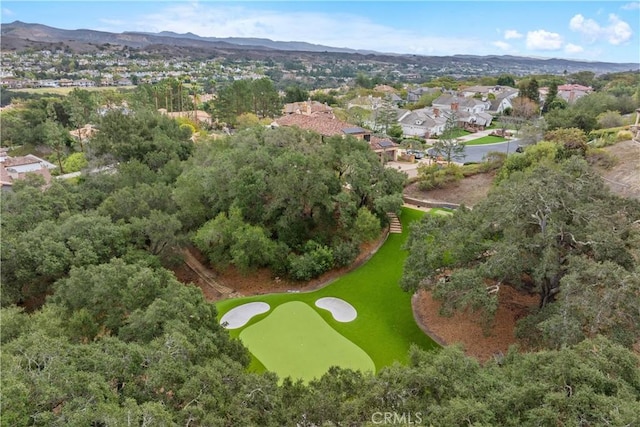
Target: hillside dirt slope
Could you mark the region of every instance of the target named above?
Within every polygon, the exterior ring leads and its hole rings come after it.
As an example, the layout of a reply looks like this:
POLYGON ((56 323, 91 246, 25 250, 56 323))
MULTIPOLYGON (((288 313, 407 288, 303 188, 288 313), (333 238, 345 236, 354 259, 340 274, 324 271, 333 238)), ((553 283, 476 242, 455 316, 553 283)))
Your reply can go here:
POLYGON ((616 165, 609 169, 597 168, 596 169, 613 192, 623 197, 635 198, 640 200, 640 143, 629 141, 620 142, 611 146, 605 147, 604 150, 611 154, 617 161, 616 165))

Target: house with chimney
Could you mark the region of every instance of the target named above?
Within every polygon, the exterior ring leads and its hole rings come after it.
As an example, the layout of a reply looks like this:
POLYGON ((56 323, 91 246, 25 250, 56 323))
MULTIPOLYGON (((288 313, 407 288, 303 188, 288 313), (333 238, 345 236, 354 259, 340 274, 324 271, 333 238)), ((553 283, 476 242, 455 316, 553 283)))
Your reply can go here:
POLYGON ((487 112, 491 107, 491 103, 488 99, 484 100, 474 98, 448 94, 443 94, 432 102, 432 108, 436 109, 443 114, 455 114, 456 119, 460 127, 471 132, 475 132, 483 130, 491 124, 493 116, 487 112))
POLYGON ((574 103, 576 100, 593 92, 593 88, 577 84, 567 84, 563 85, 560 85, 557 87, 558 91, 558 97, 562 98, 570 104, 574 103))
POLYGON ((478 99, 474 98, 448 94, 443 94, 432 102, 432 107, 442 110, 447 110, 474 113, 479 113, 487 111, 490 109, 491 105, 490 101, 478 99))

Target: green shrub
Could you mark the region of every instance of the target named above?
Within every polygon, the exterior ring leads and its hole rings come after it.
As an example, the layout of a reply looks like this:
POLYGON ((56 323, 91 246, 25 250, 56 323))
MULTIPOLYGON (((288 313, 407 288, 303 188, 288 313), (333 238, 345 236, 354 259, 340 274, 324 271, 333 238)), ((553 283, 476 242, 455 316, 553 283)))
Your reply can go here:
POLYGON ((586 158, 587 162, 591 165, 601 167, 605 169, 609 169, 616 165, 618 161, 616 157, 601 148, 591 148, 587 151, 586 158))
POLYGON ((291 250, 288 245, 283 242, 277 242, 273 252, 273 258, 270 265, 271 271, 275 276, 285 276, 289 274, 289 266, 290 268, 289 258, 291 250))
POLYGON ((342 267, 350 265, 356 258, 359 253, 359 249, 358 245, 354 242, 350 241, 341 241, 333 246, 333 251, 334 267, 342 267))
POLYGON ((467 177, 475 175, 482 172, 482 164, 480 163, 469 163, 471 164, 467 164, 463 165, 461 169, 464 177, 467 177))
POLYGON ((69 155, 63 162, 63 166, 65 173, 77 172, 84 168, 88 166, 88 162, 84 153, 79 152, 69 155))
POLYGON ((361 243, 373 240, 380 234, 381 226, 380 220, 365 207, 359 209, 352 231, 352 236, 354 241, 361 243))
MULTIPOLYGON (((398 215, 400 214, 403 203, 404 203, 403 198, 401 193, 394 194, 378 197, 374 202, 375 213, 382 219, 382 222, 386 224, 387 218, 386 213, 394 213, 398 215)), ((409 182, 416 182, 414 180, 409 182)))
POLYGON ((482 168, 481 169, 482 172, 488 172, 500 169, 503 165, 507 158, 507 154, 502 152, 489 152, 486 156, 485 162, 481 163, 482 168))
POLYGON ((588 135, 590 139, 596 139, 609 136, 615 136, 619 131, 624 130, 629 130, 629 126, 625 125, 625 126, 616 127, 603 129, 599 129, 590 131, 588 135))
POLYGON ((294 255, 290 256, 289 269, 291 277, 296 280, 305 281, 312 279, 319 276, 333 267, 334 259, 333 252, 329 247, 321 245, 314 241, 308 241, 305 246, 305 253, 298 255, 294 255))
POLYGON ((450 164, 445 167, 435 164, 427 166, 420 166, 418 169, 418 174, 420 178, 419 183, 419 188, 422 190, 428 190, 436 188, 442 188, 460 181, 464 176, 462 168, 455 164, 450 164))
POLYGON ((616 136, 616 140, 617 142, 630 140, 633 138, 633 134, 628 130, 621 130, 617 132, 616 136))
POLYGON ((592 140, 590 143, 590 147, 600 148, 612 145, 616 143, 616 136, 612 134, 606 134, 608 135, 601 136, 592 140))

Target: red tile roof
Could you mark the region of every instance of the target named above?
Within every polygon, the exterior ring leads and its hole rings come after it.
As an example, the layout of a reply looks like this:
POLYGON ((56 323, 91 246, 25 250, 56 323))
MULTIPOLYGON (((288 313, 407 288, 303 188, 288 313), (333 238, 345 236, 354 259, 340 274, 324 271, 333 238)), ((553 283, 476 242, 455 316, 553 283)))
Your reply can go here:
POLYGON ((340 121, 334 117, 321 115, 315 116, 310 116, 298 114, 292 114, 280 118, 274 121, 280 126, 296 126, 305 129, 314 131, 325 136, 342 135, 344 134, 342 130, 348 128, 352 128, 355 126, 348 123, 340 121))
MULTIPOLYGON (((345 135, 344 130, 357 128, 357 126, 341 121, 333 117, 319 115, 317 116, 309 116, 297 114, 291 114, 278 119, 274 122, 280 126, 296 126, 302 129, 311 130, 325 136, 345 135)), ((397 144, 393 143, 390 139, 377 137, 371 134, 370 146, 374 151, 391 150, 397 148, 397 144), (386 141, 392 145, 389 146, 382 146, 387 144, 382 141, 386 141)), ((371 133, 365 130, 366 134, 371 133)))

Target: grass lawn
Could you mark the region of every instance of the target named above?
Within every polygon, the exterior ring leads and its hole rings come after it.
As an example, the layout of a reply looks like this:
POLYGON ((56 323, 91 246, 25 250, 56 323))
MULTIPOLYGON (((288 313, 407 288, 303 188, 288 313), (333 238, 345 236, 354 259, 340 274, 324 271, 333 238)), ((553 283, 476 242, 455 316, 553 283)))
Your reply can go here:
POLYGON ((339 366, 356 370, 375 372, 375 366, 370 357, 362 350, 326 323, 319 313, 304 302, 292 301, 280 305, 262 321, 244 329, 240 334, 240 338, 246 346, 250 348, 253 354, 268 370, 276 373, 282 378, 289 376, 307 381, 320 377, 332 366, 339 366))
POLYGON ((452 132, 450 136, 450 137, 455 138, 456 138, 464 136, 469 135, 472 133, 463 129, 458 128, 453 131, 452 132))
POLYGON ((498 143, 507 141, 507 139, 502 137, 494 136, 492 136, 488 135, 490 136, 485 136, 477 139, 471 140, 466 143, 466 145, 481 145, 498 143))
MULTIPOLYGON (((408 352, 412 343, 423 349, 434 349, 439 346, 422 332, 416 324, 411 309, 411 294, 404 292, 398 287, 407 253, 401 248, 407 237, 409 223, 422 217, 425 212, 403 208, 400 218, 403 226, 403 234, 390 234, 386 242, 368 262, 322 289, 313 292, 299 293, 295 292, 263 295, 221 301, 216 304, 220 317, 231 309, 248 302, 263 301, 271 305, 272 311, 254 317, 245 327, 228 331, 234 337, 240 337, 242 331, 268 317, 278 306, 291 301, 299 301, 308 304, 335 330, 369 355, 378 370, 395 362, 406 363, 408 359, 408 352), (336 322, 328 311, 316 308, 313 303, 320 297, 338 297, 348 302, 356 309, 358 316, 354 321, 346 323, 336 322)), ((251 368, 261 372, 265 367, 256 359, 251 368)), ((283 324, 283 331, 289 325, 283 324)))
POLYGON ((445 215, 445 216, 449 215, 453 215, 454 211, 454 210, 447 208, 431 208, 429 212, 429 213, 439 215, 445 215))

